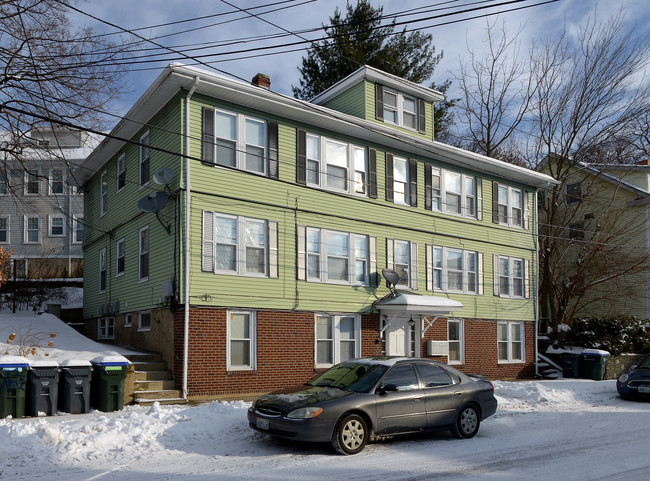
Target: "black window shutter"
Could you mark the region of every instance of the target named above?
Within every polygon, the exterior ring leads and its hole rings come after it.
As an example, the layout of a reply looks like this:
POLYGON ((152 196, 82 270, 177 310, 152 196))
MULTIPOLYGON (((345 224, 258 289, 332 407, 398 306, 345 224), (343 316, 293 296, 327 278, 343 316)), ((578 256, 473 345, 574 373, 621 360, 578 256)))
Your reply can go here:
POLYGON ((299 184, 306 185, 306 131, 298 129, 297 132, 297 153, 296 176, 296 182, 299 184))
POLYGON ((377 120, 384 121, 383 112, 383 86, 380 84, 375 84, 375 115, 377 120))
POLYGON ((414 207, 418 206, 417 205, 417 160, 413 159, 409 159, 409 204, 414 207))
POLYGON ((377 188, 377 175, 376 154, 376 150, 369 147, 368 156, 368 192, 369 198, 375 199, 378 197, 377 188))
POLYGON ((202 131, 202 160, 206 162, 214 162, 214 110, 211 108, 203 108, 202 111, 203 122, 202 131))
POLYGON ((419 133, 426 133, 426 105, 423 99, 418 99, 418 129, 419 133))
POLYGON ((269 177, 273 179, 279 179, 279 168, 278 145, 278 122, 268 122, 268 151, 269 173, 269 177))
POLYGON ((432 210, 432 165, 425 162, 425 210, 432 210))
POLYGON ((393 203, 394 197, 393 191, 394 187, 394 181, 393 158, 393 154, 387 153, 386 156, 386 171, 385 175, 386 179, 386 200, 393 203))
POLYGON ((497 182, 493 182, 492 189, 492 197, 493 201, 492 210, 492 222, 498 224, 499 222, 498 203, 498 184, 497 182))

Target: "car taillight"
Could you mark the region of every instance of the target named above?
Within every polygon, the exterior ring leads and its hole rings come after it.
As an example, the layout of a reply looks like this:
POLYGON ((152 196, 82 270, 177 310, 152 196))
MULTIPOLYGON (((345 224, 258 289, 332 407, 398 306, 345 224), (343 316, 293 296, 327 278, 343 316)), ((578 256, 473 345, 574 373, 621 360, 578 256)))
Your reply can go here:
POLYGON ((494 387, 492 383, 488 381, 488 382, 490 385, 492 392, 494 392, 494 387))

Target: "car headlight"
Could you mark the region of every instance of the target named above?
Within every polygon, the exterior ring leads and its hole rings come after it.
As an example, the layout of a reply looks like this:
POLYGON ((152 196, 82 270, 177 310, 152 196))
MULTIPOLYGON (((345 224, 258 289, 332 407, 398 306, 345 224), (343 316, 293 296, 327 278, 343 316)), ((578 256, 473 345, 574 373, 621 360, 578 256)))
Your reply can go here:
POLYGON ((287 418, 292 419, 304 419, 315 418, 323 412, 323 409, 319 407, 306 407, 304 408, 300 408, 290 412, 287 416, 287 418))
POLYGON ((622 374, 618 379, 619 382, 622 383, 626 383, 628 381, 629 377, 629 375, 627 374, 622 374))

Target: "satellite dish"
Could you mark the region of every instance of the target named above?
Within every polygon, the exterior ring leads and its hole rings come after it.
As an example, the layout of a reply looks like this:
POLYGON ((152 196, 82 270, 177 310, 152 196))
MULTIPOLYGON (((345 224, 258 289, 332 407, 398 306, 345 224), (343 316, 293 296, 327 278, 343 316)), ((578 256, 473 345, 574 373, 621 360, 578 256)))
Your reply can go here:
POLYGON ((165 192, 160 191, 156 192, 152 192, 141 198, 138 202, 138 207, 142 212, 157 213, 165 207, 169 200, 169 196, 165 192))
POLYGON ((172 169, 168 167, 164 167, 159 169, 154 173, 153 178, 154 182, 159 185, 168 185, 174 177, 174 173, 172 169))
POLYGON ((394 286, 399 282, 401 278, 399 274, 395 271, 391 269, 385 268, 383 269, 382 270, 382 275, 386 280, 389 285, 389 287, 394 286))

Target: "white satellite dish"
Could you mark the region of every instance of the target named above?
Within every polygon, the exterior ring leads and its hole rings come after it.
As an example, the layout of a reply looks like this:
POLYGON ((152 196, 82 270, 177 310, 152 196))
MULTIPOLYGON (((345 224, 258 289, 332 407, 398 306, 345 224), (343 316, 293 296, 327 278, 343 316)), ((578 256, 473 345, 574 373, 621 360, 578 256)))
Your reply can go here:
POLYGON ((169 196, 165 192, 159 191, 157 192, 152 192, 148 194, 141 198, 138 202, 138 208, 144 212, 153 213, 157 213, 165 207, 169 200, 169 196))
POLYGON ((162 167, 156 171, 153 175, 153 179, 155 183, 159 185, 163 185, 167 186, 170 183, 174 176, 174 173, 172 169, 168 167, 162 167))

